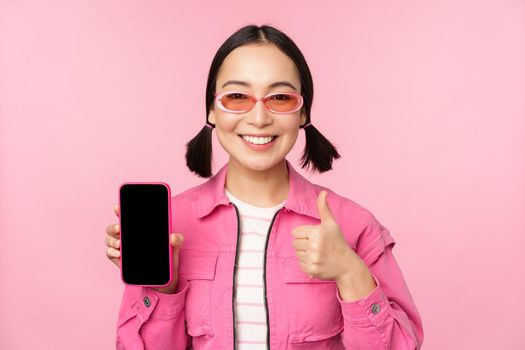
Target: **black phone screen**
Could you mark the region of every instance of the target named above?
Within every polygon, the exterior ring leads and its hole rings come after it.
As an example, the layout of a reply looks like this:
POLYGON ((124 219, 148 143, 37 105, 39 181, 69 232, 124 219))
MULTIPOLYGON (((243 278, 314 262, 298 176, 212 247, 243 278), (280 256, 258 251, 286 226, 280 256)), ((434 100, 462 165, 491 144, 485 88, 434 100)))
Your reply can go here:
POLYGON ((121 271, 123 281, 127 284, 153 286, 162 286, 170 282, 170 274, 171 270, 169 236, 170 232, 169 207, 170 194, 169 187, 163 184, 139 184, 125 183, 120 188, 120 199, 121 271))

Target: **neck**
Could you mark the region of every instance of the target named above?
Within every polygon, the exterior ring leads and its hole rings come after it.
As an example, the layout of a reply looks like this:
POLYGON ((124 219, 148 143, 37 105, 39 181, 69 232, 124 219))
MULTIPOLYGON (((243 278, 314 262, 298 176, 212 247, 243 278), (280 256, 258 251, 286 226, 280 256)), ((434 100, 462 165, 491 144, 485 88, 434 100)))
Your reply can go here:
POLYGON ((271 168, 261 171, 256 171, 245 167, 230 158, 226 178, 226 182, 225 186, 227 190, 240 200, 255 206, 264 207, 272 207, 277 205, 287 199, 289 186, 288 171, 285 160, 271 168))

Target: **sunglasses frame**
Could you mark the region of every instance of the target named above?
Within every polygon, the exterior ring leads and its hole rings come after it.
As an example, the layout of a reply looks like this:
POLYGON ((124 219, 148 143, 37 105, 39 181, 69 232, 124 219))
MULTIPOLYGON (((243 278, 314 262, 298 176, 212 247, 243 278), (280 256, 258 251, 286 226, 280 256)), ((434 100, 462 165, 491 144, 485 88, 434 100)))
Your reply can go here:
POLYGON ((292 92, 277 92, 268 94, 262 98, 258 98, 254 95, 250 93, 242 91, 225 91, 218 94, 213 93, 216 104, 220 109, 226 112, 230 113, 241 114, 249 112, 255 106, 258 101, 262 101, 265 109, 273 113, 280 114, 288 114, 293 113, 299 110, 303 107, 304 100, 302 95, 298 93, 292 92), (250 97, 255 102, 252 107, 248 110, 244 111, 236 111, 227 109, 222 103, 221 99, 224 95, 234 93, 238 93, 246 95, 250 97), (282 112, 273 110, 266 105, 266 101, 271 97, 276 95, 289 95, 293 96, 297 98, 299 102, 297 107, 290 111, 282 112))

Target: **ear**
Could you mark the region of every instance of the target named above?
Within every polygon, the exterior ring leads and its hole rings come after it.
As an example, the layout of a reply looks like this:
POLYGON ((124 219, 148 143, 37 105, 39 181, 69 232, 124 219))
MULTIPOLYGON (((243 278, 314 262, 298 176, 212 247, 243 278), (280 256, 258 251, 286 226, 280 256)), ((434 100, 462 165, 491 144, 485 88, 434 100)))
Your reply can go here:
POLYGON ((215 126, 216 122, 216 118, 215 113, 213 109, 214 108, 210 109, 210 111, 208 115, 208 123, 214 124, 215 126))
POLYGON ((301 126, 305 124, 307 119, 306 115, 304 111, 304 110, 305 109, 301 110, 300 120, 300 124, 298 125, 302 125, 301 126))

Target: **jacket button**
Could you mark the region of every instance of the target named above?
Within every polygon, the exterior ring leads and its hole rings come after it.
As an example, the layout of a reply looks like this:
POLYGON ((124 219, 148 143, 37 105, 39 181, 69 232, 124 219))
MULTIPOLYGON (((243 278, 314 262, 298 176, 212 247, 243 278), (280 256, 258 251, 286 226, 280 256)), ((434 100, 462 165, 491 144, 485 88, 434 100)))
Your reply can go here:
POLYGON ((144 297, 143 301, 145 306, 148 307, 152 304, 151 303, 149 297, 144 297))
POLYGON ((381 308, 379 304, 373 304, 371 308, 372 313, 374 314, 378 314, 381 308))

